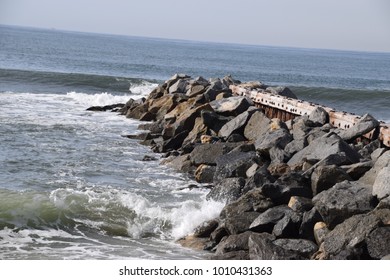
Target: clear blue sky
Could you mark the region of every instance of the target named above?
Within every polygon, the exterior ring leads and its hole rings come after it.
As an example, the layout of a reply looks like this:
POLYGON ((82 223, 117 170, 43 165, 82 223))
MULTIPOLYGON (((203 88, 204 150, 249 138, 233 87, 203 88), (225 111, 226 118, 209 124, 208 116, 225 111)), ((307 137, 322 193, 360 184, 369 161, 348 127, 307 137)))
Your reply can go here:
POLYGON ((390 52, 390 0, 190 0, 109 0, 105 1, 95 0, 0 0, 0 24, 50 28, 78 31, 193 40, 202 41, 226 42, 263 45, 374 51, 383 51, 390 52))

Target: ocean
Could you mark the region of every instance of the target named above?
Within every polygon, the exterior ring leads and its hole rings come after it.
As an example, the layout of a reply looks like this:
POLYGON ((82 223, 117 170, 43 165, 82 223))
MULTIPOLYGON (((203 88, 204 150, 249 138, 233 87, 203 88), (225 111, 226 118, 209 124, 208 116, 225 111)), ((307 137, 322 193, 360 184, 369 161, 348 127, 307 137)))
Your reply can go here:
POLYGON ((185 174, 178 173, 156 161, 142 161, 144 155, 160 157, 134 140, 121 136, 137 133, 138 121, 107 112, 92 112, 84 110, 91 106, 125 102, 130 98, 144 97, 156 86, 176 73, 181 73, 208 78, 230 75, 242 81, 261 81, 267 84, 290 87, 299 98, 361 115, 368 113, 381 120, 390 122, 390 53, 378 53, 272 47, 172 40, 0 26, 0 259, 205 259, 209 253, 182 248, 174 242, 189 233, 200 223, 218 216, 224 204, 206 200, 207 191, 201 189, 191 190, 184 188, 195 182, 185 174))

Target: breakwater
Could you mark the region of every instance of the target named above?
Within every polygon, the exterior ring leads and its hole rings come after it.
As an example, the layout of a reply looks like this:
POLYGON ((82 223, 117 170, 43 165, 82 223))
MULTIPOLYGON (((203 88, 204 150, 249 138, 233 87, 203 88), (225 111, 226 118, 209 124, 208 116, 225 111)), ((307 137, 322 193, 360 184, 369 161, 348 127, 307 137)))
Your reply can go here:
POLYGON ((177 241, 182 245, 212 251, 212 259, 387 259, 390 253, 390 153, 387 140, 386 126, 368 114, 361 117, 306 102, 298 99, 288 88, 267 86, 259 82, 242 83, 229 76, 219 79, 192 78, 186 75, 175 75, 150 93, 148 99, 130 100, 118 109, 121 114, 148 122, 139 126, 146 132, 128 137, 140 139, 141 143, 149 146, 165 158, 162 162, 193 176, 200 185, 191 187, 209 188, 208 199, 224 202, 225 206, 218 217, 200 225, 189 235, 177 241))

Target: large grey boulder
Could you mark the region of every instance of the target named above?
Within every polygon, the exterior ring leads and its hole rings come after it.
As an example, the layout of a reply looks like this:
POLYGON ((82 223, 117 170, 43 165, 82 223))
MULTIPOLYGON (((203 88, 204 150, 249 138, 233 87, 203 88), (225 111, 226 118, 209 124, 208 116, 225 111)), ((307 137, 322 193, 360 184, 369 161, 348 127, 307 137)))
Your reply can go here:
POLYGON ((338 183, 331 188, 318 194, 313 198, 313 202, 316 208, 330 228, 334 228, 337 224, 341 223, 345 220, 354 215, 366 213, 374 209, 374 200, 370 190, 354 182, 344 181, 345 182, 338 183))
POLYGON ((284 150, 285 146, 294 138, 292 136, 287 129, 281 128, 280 129, 268 131, 268 132, 256 139, 255 146, 256 150, 262 153, 264 153, 269 154, 269 150, 274 147, 277 147, 284 150))
POLYGON ((321 160, 331 155, 336 154, 344 153, 346 157, 346 161, 350 163, 354 163, 358 162, 360 157, 358 153, 353 149, 343 140, 337 135, 331 132, 326 134, 323 136, 314 140, 306 147, 302 150, 296 153, 288 162, 289 166, 301 163, 306 159, 310 159, 321 160))
POLYGON ((245 97, 237 96, 236 97, 232 97, 218 100, 215 100, 211 102, 210 103, 211 106, 216 113, 226 116, 236 116, 242 113, 247 110, 250 106, 253 106, 253 102, 249 99, 245 97))
POLYGON ((246 177, 246 170, 254 163, 257 156, 255 152, 250 152, 232 151, 232 152, 219 156, 216 160, 217 168, 214 177, 214 181, 217 182, 225 178, 236 177, 246 177))
POLYGON ((250 118, 247 123, 244 130, 244 135, 248 140, 253 141, 257 139, 266 133, 270 128, 271 120, 261 111, 255 111, 250 117, 250 118))
POLYGON ((388 152, 383 153, 376 161, 373 167, 368 171, 364 174, 364 176, 359 179, 359 182, 366 185, 370 186, 374 186, 373 185, 380 171, 386 167, 390 166, 390 151, 386 151, 388 152))
POLYGON ((196 166, 203 164, 212 165, 216 165, 216 160, 218 157, 223 155, 229 152, 234 149, 237 145, 238 144, 230 143, 223 143, 220 142, 216 143, 206 143, 195 146, 193 150, 190 155, 191 159, 191 162, 196 166))
POLYGON ((371 258, 376 259, 380 259, 390 254, 390 227, 388 226, 386 227, 380 227, 371 232, 366 239, 367 247, 368 252, 371 258))
POLYGON ((313 195, 315 195, 334 186, 337 183, 347 180, 351 180, 350 176, 341 168, 335 165, 328 165, 324 166, 318 166, 314 171, 311 176, 311 184, 313 195))
POLYGON ((219 136, 227 139, 227 138, 233 134, 241 134, 244 132, 245 126, 247 123, 252 114, 260 110, 255 107, 249 107, 248 110, 240 114, 224 125, 219 131, 219 136))
POLYGON ((222 255, 229 252, 236 251, 247 251, 249 250, 248 243, 249 237, 254 233, 252 233, 248 231, 243 233, 235 235, 231 235, 229 236, 224 240, 219 243, 216 250, 216 255, 222 255))
POLYGON ((311 121, 317 125, 323 125, 329 122, 329 116, 325 109, 324 109, 321 107, 316 107, 316 109, 311 112, 308 117, 310 121, 311 121))
POLYGON ((386 166, 379 172, 377 176, 373 185, 372 195, 373 193, 373 195, 378 197, 378 199, 382 199, 386 197, 390 196, 390 166, 386 166))
POLYGON ((351 141, 369 132, 379 126, 379 121, 378 121, 370 115, 368 114, 367 114, 362 117, 360 121, 353 126, 344 130, 342 130, 339 134, 339 135, 343 140, 347 141, 351 141))
POLYGON ((284 249, 297 254, 306 259, 310 259, 313 254, 318 250, 318 246, 313 242, 309 240, 303 239, 288 239, 280 238, 282 239, 277 239, 272 243, 284 249))
POLYGON ((293 99, 297 99, 297 96, 287 87, 283 87, 279 86, 277 87, 267 87, 265 91, 270 93, 272 94, 276 94, 281 96, 288 97, 293 99))

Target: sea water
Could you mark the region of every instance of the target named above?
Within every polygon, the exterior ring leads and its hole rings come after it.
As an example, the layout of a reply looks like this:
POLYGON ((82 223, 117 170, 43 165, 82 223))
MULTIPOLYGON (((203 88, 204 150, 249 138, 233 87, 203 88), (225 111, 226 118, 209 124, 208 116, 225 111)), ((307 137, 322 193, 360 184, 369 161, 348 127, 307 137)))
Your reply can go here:
POLYGON ((174 242, 191 232, 201 222, 217 217, 224 204, 206 200, 207 190, 184 188, 194 182, 185 174, 178 173, 166 166, 159 164, 160 155, 153 154, 149 148, 123 136, 138 133, 138 121, 126 118, 115 113, 85 111, 89 106, 124 103, 130 98, 144 97, 156 86, 176 73, 185 73, 193 76, 222 77, 228 74, 243 81, 259 80, 270 85, 290 86, 300 98, 359 114, 369 113, 382 120, 390 121, 390 54, 281 48, 156 39, 0 26, 0 259, 193 259, 206 258, 208 253, 182 248, 174 242), (142 161, 145 155, 156 157, 157 161, 142 161))

